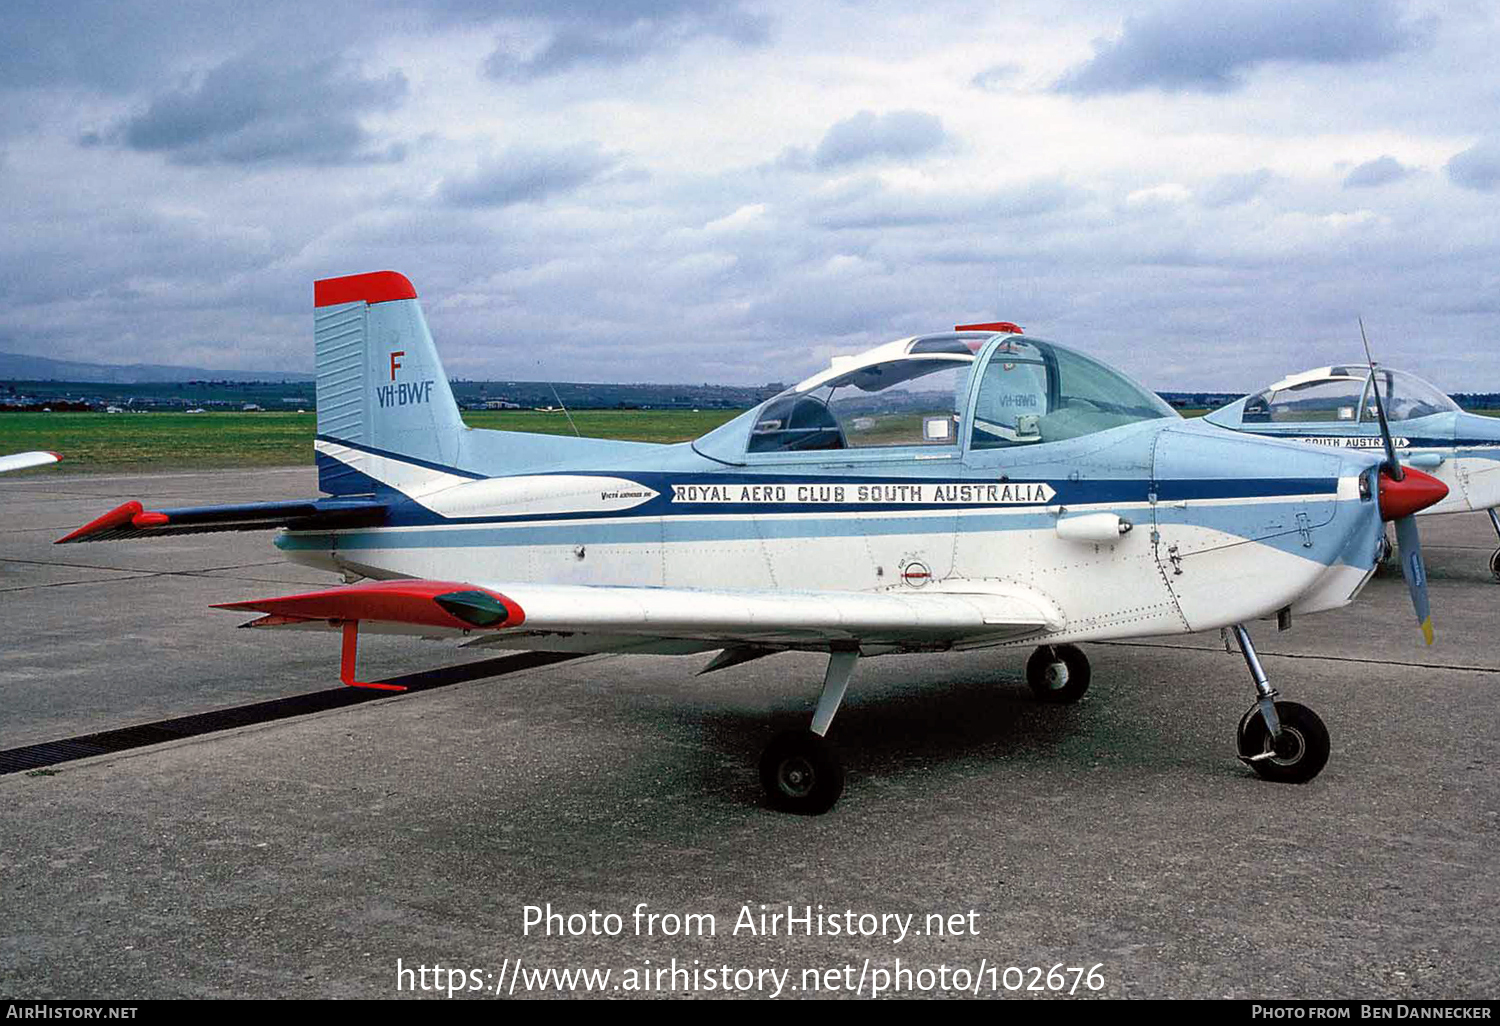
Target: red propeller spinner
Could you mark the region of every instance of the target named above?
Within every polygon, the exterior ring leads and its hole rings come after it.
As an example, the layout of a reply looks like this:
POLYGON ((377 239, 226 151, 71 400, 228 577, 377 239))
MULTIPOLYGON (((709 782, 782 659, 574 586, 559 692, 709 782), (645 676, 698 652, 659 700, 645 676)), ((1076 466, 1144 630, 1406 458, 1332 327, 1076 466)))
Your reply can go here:
POLYGON ((1431 475, 1409 467, 1403 467, 1403 478, 1398 480, 1392 477, 1386 469, 1382 468, 1379 481, 1379 507, 1383 521, 1390 522, 1425 509, 1439 502, 1447 496, 1449 489, 1444 483, 1431 475))

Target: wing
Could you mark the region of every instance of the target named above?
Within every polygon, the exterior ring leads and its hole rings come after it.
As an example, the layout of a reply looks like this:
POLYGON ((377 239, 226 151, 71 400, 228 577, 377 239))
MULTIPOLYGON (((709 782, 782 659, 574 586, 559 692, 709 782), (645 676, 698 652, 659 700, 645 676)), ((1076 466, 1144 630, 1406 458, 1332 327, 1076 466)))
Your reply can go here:
POLYGON ((336 498, 147 510, 137 501, 127 502, 57 540, 56 544, 152 537, 191 533, 272 529, 325 530, 378 525, 384 521, 388 504, 378 499, 336 498))
POLYGON ((855 644, 868 651, 908 651, 991 645, 1063 628, 1064 616, 1043 594, 1018 585, 997 585, 985 591, 949 591, 936 584, 918 591, 856 592, 721 591, 640 587, 505 584, 401 580, 368 582, 328 590, 218 606, 265 614, 245 627, 335 628, 356 621, 362 630, 442 636, 471 635, 471 643, 541 651, 606 652, 690 652, 738 646, 819 650, 855 644))
POLYGON ((29 468, 58 462, 62 459, 59 454, 47 451, 32 451, 0 456, 0 473, 29 468))

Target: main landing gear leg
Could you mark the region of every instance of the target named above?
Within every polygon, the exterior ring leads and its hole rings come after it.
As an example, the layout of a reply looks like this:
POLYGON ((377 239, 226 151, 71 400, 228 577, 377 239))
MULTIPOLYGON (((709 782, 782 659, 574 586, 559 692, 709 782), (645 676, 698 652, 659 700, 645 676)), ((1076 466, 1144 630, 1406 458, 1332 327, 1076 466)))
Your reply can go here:
POLYGON ((859 653, 857 647, 831 652, 822 692, 808 731, 786 731, 774 737, 763 753, 760 763, 761 780, 771 804, 782 811, 813 815, 829 811, 840 797, 844 783, 842 767, 825 736, 840 706, 859 653))
POLYGON ((1330 751, 1329 735, 1321 719, 1310 709, 1298 703, 1275 701, 1279 693, 1270 685, 1244 625, 1236 624, 1230 628, 1246 662, 1258 694, 1257 703, 1246 712, 1239 723, 1237 741, 1239 757, 1263 778, 1277 782, 1304 783, 1314 778, 1325 767, 1330 751))
MULTIPOLYGON (((1500 547, 1491 554, 1489 564, 1492 574, 1496 579, 1500 581, 1500 547)), ((1500 515, 1495 508, 1489 508, 1487 512, 1498 536, 1500 536, 1500 515)))

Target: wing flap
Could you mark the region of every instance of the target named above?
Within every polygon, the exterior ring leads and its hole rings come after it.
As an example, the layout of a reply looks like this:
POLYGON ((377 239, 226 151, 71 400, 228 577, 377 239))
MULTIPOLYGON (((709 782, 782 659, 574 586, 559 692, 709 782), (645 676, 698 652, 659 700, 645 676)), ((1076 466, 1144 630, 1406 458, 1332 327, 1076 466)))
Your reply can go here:
POLYGON ((939 642, 973 634, 1032 633, 1060 626, 1061 616, 1035 592, 1008 589, 1001 593, 962 593, 937 589, 914 592, 832 592, 720 591, 653 588, 518 585, 503 587, 526 611, 529 629, 583 633, 607 632, 662 637, 791 644, 819 641, 939 642))
POLYGON ((352 527, 374 526, 384 522, 388 504, 383 500, 358 498, 300 500, 147 510, 137 501, 127 502, 57 540, 55 544, 63 544, 197 533, 285 528, 296 530, 329 530, 352 527))

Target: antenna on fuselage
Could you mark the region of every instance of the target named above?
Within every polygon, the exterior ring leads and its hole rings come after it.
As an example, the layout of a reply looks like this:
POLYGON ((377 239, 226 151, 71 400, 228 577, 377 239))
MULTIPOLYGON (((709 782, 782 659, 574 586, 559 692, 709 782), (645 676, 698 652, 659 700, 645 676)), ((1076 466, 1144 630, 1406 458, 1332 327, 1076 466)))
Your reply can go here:
MULTIPOLYGON (((576 436, 582 438, 581 433, 562 400, 554 384, 547 378, 551 392, 565 415, 576 436)), ((537 362, 539 369, 541 366, 541 362, 539 359, 537 362)))

